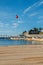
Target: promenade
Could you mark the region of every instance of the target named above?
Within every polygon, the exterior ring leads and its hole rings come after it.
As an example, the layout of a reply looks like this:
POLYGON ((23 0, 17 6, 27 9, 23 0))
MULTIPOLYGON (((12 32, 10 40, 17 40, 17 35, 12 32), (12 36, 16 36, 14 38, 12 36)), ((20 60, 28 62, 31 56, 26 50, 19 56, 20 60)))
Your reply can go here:
POLYGON ((43 65, 43 45, 22 45, 20 46, 7 46, 3 47, 5 46, 1 47, 0 48, 0 65, 43 65))

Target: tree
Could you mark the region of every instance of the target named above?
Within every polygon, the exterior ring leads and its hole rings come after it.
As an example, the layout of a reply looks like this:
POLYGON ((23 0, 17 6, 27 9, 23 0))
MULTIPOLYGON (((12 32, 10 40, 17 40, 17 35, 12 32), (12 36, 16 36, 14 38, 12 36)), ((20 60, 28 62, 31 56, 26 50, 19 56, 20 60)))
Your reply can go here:
POLYGON ((42 29, 42 28, 40 26, 39 31, 40 33, 42 29))
POLYGON ((29 34, 33 34, 33 30, 31 29, 29 32, 29 34))
POLYGON ((38 28, 34 28, 32 31, 32 28, 29 32, 29 34, 39 34, 38 28))
POLYGON ((21 34, 27 33, 27 31, 25 31, 21 34))
POLYGON ((34 28, 34 31, 38 31, 38 28, 34 28))

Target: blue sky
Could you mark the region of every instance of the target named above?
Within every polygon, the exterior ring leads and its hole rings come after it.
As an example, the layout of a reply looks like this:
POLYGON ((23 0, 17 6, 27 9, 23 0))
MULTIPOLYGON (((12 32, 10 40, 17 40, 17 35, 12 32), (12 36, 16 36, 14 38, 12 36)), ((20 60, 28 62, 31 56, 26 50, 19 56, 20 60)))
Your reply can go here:
POLYGON ((35 27, 39 27, 37 28, 42 27, 43 29, 43 0, 0 0, 0 35, 18 35, 22 33, 22 32, 26 30, 27 31, 28 31, 33 28, 35 27), (16 15, 20 16, 18 17, 20 18, 16 19, 16 15))

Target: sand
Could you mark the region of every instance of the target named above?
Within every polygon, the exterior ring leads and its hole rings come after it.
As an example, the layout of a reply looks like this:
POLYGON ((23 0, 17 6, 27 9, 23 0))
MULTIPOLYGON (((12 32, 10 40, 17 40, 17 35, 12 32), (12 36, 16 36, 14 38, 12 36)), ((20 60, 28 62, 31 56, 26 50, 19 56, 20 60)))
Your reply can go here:
POLYGON ((0 65, 43 65, 43 45, 22 45, 20 46, 7 46, 3 47, 5 46, 1 47, 0 48, 0 65))

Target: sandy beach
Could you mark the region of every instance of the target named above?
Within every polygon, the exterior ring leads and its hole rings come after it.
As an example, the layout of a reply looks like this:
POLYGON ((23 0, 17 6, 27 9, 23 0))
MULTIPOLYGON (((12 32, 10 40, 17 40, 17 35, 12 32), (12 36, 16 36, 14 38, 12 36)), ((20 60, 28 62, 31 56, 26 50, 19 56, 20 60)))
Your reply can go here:
POLYGON ((22 45, 20 46, 7 46, 3 47, 5 46, 1 47, 0 48, 0 65, 43 65, 43 45, 22 45))

